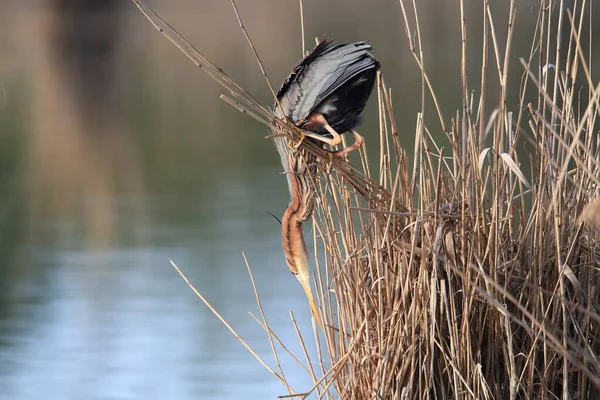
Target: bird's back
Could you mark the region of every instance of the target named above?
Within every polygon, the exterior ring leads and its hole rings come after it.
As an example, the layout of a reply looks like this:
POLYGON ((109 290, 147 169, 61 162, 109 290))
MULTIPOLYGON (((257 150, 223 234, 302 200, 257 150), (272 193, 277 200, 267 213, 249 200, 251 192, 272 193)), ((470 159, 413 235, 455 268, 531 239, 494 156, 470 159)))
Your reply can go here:
MULTIPOLYGON (((379 68, 379 63, 369 52, 373 48, 366 42, 333 45, 330 41, 325 40, 309 53, 295 69, 282 86, 277 95, 280 104, 286 116, 294 122, 303 120, 331 95, 338 89, 358 75, 370 70, 375 71, 379 68)), ((282 118, 281 111, 277 106, 276 115, 282 118)))

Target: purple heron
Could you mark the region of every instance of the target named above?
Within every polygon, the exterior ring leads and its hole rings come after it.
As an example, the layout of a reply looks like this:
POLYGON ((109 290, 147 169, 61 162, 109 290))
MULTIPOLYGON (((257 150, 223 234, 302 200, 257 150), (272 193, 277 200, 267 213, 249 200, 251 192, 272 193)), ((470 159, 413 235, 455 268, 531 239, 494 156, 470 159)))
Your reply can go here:
POLYGON ((301 130, 302 138, 297 145, 291 146, 285 138, 274 134, 275 145, 280 155, 289 186, 290 202, 282 218, 282 245, 288 267, 301 284, 308 298, 311 310, 319 326, 322 327, 311 289, 308 256, 301 225, 311 217, 314 209, 314 192, 313 179, 316 173, 316 159, 299 147, 303 140, 311 140, 321 145, 325 143, 336 147, 341 141, 341 134, 349 131, 353 133, 355 140, 354 144, 336 152, 332 152, 332 156, 342 156, 362 146, 363 138, 353 129, 361 123, 360 116, 373 89, 380 64, 369 52, 373 49, 367 42, 359 42, 351 44, 334 44, 327 39, 319 44, 297 65, 278 91, 274 114, 281 119, 287 118, 301 130))

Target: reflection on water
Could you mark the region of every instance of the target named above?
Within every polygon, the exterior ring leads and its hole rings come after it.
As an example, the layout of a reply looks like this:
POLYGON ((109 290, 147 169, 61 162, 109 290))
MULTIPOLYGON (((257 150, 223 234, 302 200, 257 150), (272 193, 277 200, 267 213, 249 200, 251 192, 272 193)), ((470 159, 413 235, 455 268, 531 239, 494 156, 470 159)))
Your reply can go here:
MULTIPOLYGON (((287 311, 292 308, 302 320, 308 321, 309 315, 301 290, 290 276, 281 260, 277 223, 257 206, 285 203, 285 193, 269 195, 268 191, 282 182, 276 170, 256 168, 240 177, 230 177, 222 181, 207 203, 199 194, 193 199, 203 207, 187 211, 188 223, 183 227, 159 220, 170 213, 177 203, 175 196, 143 196, 146 206, 143 212, 137 207, 140 199, 132 198, 113 199, 119 226, 113 228, 123 236, 118 246, 77 242, 83 233, 72 220, 49 221, 65 240, 17 249, 17 261, 23 253, 29 264, 18 266, 31 275, 13 277, 6 301, 13 305, 11 310, 4 310, 0 330, 0 385, 3 389, 0 398, 34 399, 48 393, 60 399, 243 398, 247 392, 264 399, 283 392, 281 386, 255 362, 193 295, 168 263, 169 258, 175 260, 204 294, 261 355, 270 360, 268 344, 259 327, 252 322, 247 312, 257 313, 253 294, 240 252, 244 248, 253 267, 267 313, 274 327, 289 344, 295 343, 295 333, 290 329, 287 311), (128 244, 128 237, 145 236, 145 245, 128 244), (140 227, 130 222, 142 219, 151 221, 139 232, 140 227)), ((301 388, 311 383, 299 373, 289 377, 301 388)))
MULTIPOLYGON (((264 128, 243 126, 247 121, 210 98, 217 94, 200 92, 200 105, 169 94, 171 86, 184 87, 184 82, 172 82, 161 90, 154 65, 154 58, 143 65, 144 54, 128 59, 139 37, 128 41, 123 32, 124 10, 111 1, 100 6, 62 0, 36 6, 6 8, 5 13, 19 16, 9 32, 20 40, 3 43, 2 51, 29 68, 9 70, 3 80, 11 98, 0 114, 4 143, 0 160, 3 172, 0 223, 0 399, 55 399, 246 398, 249 392, 261 399, 286 392, 243 348, 193 294, 167 262, 173 258, 211 302, 261 356, 272 360, 265 334, 246 312, 258 313, 241 250, 247 251, 272 325, 293 349, 296 339, 287 312, 295 309, 303 329, 307 329, 309 313, 301 290, 287 270, 279 246, 279 224, 263 211, 282 212, 287 202, 285 182, 270 144, 263 139, 264 128), (197 119, 199 108, 208 116, 197 119), (32 27, 33 32, 22 30, 21 26, 32 27)), ((291 364, 288 378, 300 389, 312 383, 291 364)))
MULTIPOLYGON (((162 38, 129 2, 56 0, 44 2, 0 2, 0 80, 9 96, 0 114, 0 399, 202 399, 271 398, 287 392, 243 348, 189 290, 167 261, 173 258, 209 300, 270 365, 274 365, 266 335, 246 312, 258 313, 241 252, 247 252, 271 326, 295 354, 301 354, 288 314, 293 309, 307 336, 310 314, 302 290, 287 270, 280 248, 280 226, 264 210, 280 214, 287 204, 287 190, 276 153, 265 137, 265 129, 218 100, 221 90, 162 38)), ((371 39, 393 95, 403 145, 411 149, 416 111, 420 109, 420 74, 407 47, 397 1, 340 1, 306 4, 307 37, 329 35, 343 41, 371 39)), ((272 100, 227 1, 153 1, 153 6, 206 54, 266 104, 272 100)), ((448 120, 453 110, 460 109, 460 36, 456 3, 432 0, 421 2, 426 66, 448 120)), ((301 56, 296 1, 259 0, 238 5, 275 86, 301 56)), ((284 356, 281 361, 293 388, 300 392, 313 386, 306 373, 284 356)), ((371 101, 361 130, 370 149, 377 147, 376 109, 371 101)), ((520 14, 516 36, 529 37, 537 12, 520 14)), ((480 68, 476 33, 470 67, 476 82, 480 68)), ((482 11, 474 0, 466 11, 468 20, 478 21, 482 11)), ((529 54, 527 41, 513 42, 515 55, 529 54)), ((497 20, 505 18, 506 10, 492 3, 497 20)), ((436 124, 428 127, 434 136, 442 134, 436 124)), ((497 36, 503 36, 503 24, 496 24, 497 36)))

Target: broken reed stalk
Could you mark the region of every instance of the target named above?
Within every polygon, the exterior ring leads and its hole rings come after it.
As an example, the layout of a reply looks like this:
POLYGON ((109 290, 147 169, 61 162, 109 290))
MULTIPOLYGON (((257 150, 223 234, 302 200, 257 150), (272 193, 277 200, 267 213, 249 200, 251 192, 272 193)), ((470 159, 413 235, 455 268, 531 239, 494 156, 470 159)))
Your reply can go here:
MULTIPOLYGON (((481 78, 473 87, 469 78, 469 38, 461 0, 461 108, 450 121, 445 118, 427 73, 426 50, 422 48, 417 2, 399 1, 408 44, 422 76, 422 99, 415 132, 414 167, 411 172, 394 117, 391 91, 380 76, 377 87, 380 127, 378 177, 372 176, 364 148, 360 153, 360 170, 336 158, 331 175, 319 175, 315 181, 318 198, 313 227, 316 259, 317 295, 325 330, 316 336, 318 355, 310 357, 304 346, 305 340, 297 330, 307 362, 320 360, 320 373, 293 357, 315 381, 314 386, 296 394, 281 370, 278 374, 255 356, 289 391, 282 398, 305 398, 316 392, 318 398, 363 399, 435 398, 511 399, 522 398, 597 398, 600 391, 600 275, 600 247, 598 194, 600 170, 600 142, 596 120, 600 112, 600 86, 593 83, 591 70, 592 34, 591 4, 584 0, 573 1, 573 10, 566 10, 559 1, 542 1, 528 59, 522 60, 523 69, 509 69, 517 10, 515 0, 508 4, 508 20, 496 21, 488 0, 484 0, 481 78), (507 82, 520 77, 520 92, 511 94, 507 82), (437 115, 432 117, 424 111, 431 98, 437 115), (490 81, 498 80, 498 92, 491 93, 490 81), (528 154, 517 151, 524 143, 531 149, 528 154), (507 25, 505 37, 495 27, 507 25)), ((259 104, 145 6, 133 0, 156 27, 230 92, 228 103, 293 140, 298 138, 295 126, 275 119, 269 109, 259 104)), ((261 307, 262 327, 268 333, 278 368, 279 364, 274 342, 290 353, 269 326, 261 307)), ((319 158, 328 159, 323 150, 306 140, 302 148, 319 158)))

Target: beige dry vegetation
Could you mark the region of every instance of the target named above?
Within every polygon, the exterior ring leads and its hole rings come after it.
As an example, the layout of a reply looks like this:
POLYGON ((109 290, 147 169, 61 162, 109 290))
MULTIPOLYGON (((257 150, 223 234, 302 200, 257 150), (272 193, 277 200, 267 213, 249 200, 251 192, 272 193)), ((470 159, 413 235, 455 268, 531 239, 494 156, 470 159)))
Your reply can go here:
MULTIPOLYGON (((321 174, 314 180, 319 197, 313 225, 316 266, 316 290, 325 331, 300 341, 317 340, 317 356, 297 355, 296 361, 314 378, 314 386, 297 395, 286 381, 284 370, 274 371, 253 352, 256 358, 288 389, 290 397, 357 399, 443 398, 458 399, 600 398, 599 275, 600 235, 597 229, 600 207, 597 199, 600 173, 600 142, 596 121, 600 111, 600 86, 591 79, 591 1, 574 1, 570 10, 557 1, 541 1, 534 37, 530 37, 531 52, 518 69, 509 69, 516 14, 515 2, 507 2, 510 20, 495 20, 488 1, 483 0, 483 62, 479 80, 469 79, 467 64, 469 40, 463 19, 461 55, 462 109, 441 112, 436 99, 436 88, 430 84, 420 40, 418 2, 401 1, 408 45, 422 73, 423 97, 414 132, 399 132, 393 113, 393 95, 381 76, 373 100, 379 102, 380 143, 369 142, 353 165, 336 159, 332 174, 321 174), (401 136, 415 134, 415 146, 408 155, 401 143, 401 136), (506 96, 509 76, 521 79, 520 91, 506 96), (378 156, 378 171, 369 169, 368 157, 378 156), (505 23, 507 35, 500 38, 495 28, 505 23), (486 103, 492 89, 497 102, 486 103), (430 103, 438 113, 424 113, 430 103), (434 140, 435 132, 444 132, 443 139, 434 140), (489 73, 498 81, 491 88, 489 73), (526 142, 528 153, 519 152, 526 142)), ((179 46, 229 90, 228 102, 259 121, 294 138, 294 126, 274 127, 272 114, 193 49, 179 46)), ((263 315, 260 324, 268 331, 277 366, 282 345, 263 315)), ((181 45, 182 38, 142 7, 167 36, 181 45)), ((310 143, 303 144, 304 151, 323 157, 323 150, 310 143)))

